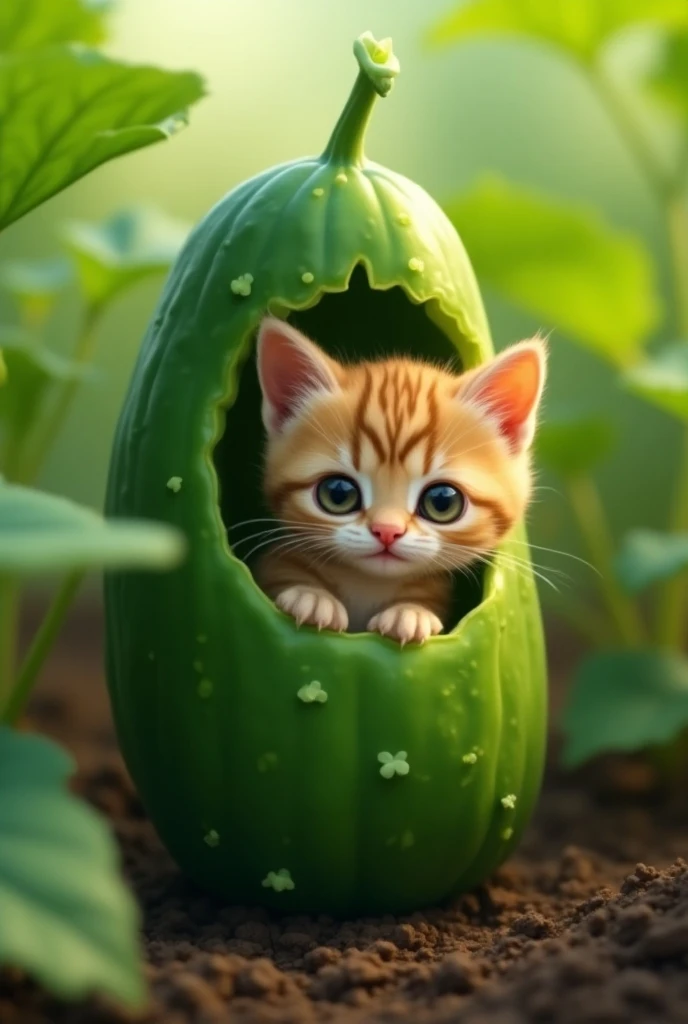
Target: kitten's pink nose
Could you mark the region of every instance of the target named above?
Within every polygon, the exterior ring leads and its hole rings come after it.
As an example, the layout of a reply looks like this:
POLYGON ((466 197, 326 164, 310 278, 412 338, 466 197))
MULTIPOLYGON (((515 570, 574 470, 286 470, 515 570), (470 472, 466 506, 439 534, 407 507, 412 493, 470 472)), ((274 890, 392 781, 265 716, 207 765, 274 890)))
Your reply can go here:
POLYGON ((406 533, 406 527, 395 524, 374 523, 370 525, 370 532, 383 544, 385 548, 389 548, 401 537, 406 533))

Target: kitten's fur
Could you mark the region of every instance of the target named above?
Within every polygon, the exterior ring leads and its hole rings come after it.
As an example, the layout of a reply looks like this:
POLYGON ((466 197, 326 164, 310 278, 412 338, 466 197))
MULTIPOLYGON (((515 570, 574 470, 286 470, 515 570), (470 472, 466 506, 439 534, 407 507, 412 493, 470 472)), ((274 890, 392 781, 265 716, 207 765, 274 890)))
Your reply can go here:
MULTIPOLYGON (((273 544, 261 559, 255 574, 261 587, 281 609, 302 623, 339 631, 377 631, 402 642, 420 642, 442 630, 450 602, 452 570, 464 569, 493 550, 524 513, 531 494, 530 446, 545 375, 546 351, 538 339, 515 345, 485 366, 459 376, 425 363, 401 358, 343 366, 283 321, 267 317, 259 330, 257 359, 267 443, 264 483, 266 496, 276 519, 273 544), (465 510, 457 521, 441 526, 418 514, 419 495, 432 483, 453 484, 465 498, 465 510), (332 475, 346 477, 360 488, 362 508, 346 515, 325 512, 316 499, 319 481, 332 475)), ((337 496, 344 485, 333 484, 337 496)))

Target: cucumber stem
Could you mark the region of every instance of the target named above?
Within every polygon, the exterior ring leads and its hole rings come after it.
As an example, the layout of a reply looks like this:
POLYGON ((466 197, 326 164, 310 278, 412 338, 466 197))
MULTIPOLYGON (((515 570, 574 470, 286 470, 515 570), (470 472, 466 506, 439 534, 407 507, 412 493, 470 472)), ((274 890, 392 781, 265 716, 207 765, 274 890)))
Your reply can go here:
POLYGON ((364 147, 365 134, 377 96, 386 96, 392 88, 393 82, 400 69, 398 60, 391 51, 391 40, 376 41, 369 32, 362 34, 354 43, 354 51, 360 70, 346 104, 336 124, 322 157, 323 161, 339 165, 362 166, 365 160, 364 147))

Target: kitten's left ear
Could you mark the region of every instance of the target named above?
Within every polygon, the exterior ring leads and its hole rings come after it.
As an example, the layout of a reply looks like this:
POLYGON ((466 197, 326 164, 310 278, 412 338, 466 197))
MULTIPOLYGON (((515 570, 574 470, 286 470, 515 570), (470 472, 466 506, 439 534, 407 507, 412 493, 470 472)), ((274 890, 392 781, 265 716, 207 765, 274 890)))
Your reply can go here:
POLYGON ((462 400, 478 406, 493 419, 515 453, 523 452, 532 442, 535 431, 537 412, 545 380, 547 355, 546 346, 541 339, 536 338, 512 346, 495 358, 484 367, 470 372, 465 384, 461 385, 458 393, 462 400))

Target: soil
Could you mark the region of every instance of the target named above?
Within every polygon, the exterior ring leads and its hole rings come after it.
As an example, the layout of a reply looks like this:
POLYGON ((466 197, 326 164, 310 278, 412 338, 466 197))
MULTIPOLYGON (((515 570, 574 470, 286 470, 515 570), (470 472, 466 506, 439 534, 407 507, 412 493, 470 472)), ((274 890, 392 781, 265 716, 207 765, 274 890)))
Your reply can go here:
MULTIPOLYGON (((99 661, 99 622, 82 615, 65 635, 31 709, 32 724, 69 746, 79 762, 75 788, 110 819, 121 846, 124 871, 140 901, 144 917, 143 941, 151 998, 145 1024, 280 1024, 404 1022, 419 1024, 683 1024, 688 1018, 688 865, 678 858, 688 851, 688 804, 669 801, 656 787, 650 768, 638 761, 599 763, 586 773, 565 776, 556 769, 556 742, 539 809, 519 852, 481 889, 448 907, 411 915, 339 922, 323 917, 277 917, 257 909, 222 905, 185 881, 162 848, 120 761, 109 717, 99 661)), ((132 1019, 96 999, 78 1005, 57 1003, 13 969, 0 974, 0 1024, 118 1024, 132 1019)))

